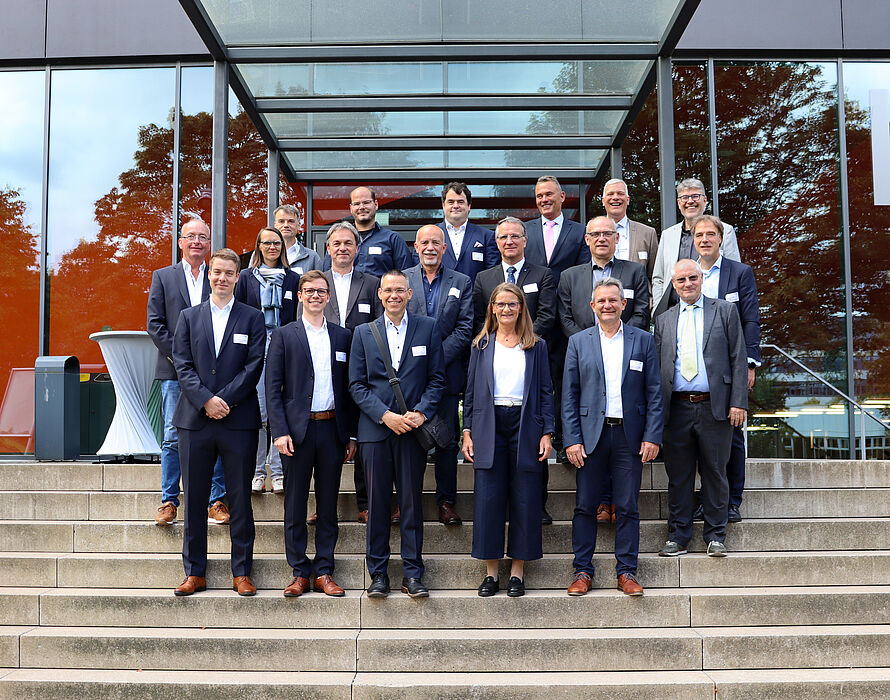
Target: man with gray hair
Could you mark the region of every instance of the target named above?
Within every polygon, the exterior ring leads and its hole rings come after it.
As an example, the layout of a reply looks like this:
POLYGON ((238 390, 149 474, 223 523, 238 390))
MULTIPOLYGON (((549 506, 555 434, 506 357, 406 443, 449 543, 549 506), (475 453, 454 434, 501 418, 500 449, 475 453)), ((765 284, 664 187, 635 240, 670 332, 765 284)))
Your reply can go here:
MULTIPOLYGON (((693 245, 691 222, 703 213, 707 204, 704 185, 699 179, 687 178, 677 184, 677 199, 679 209, 683 217, 683 221, 664 230, 659 243, 652 280, 653 288, 653 319, 666 310, 669 299, 671 274, 675 263, 680 260, 698 257, 693 245)), ((734 228, 724 222, 724 233, 721 251, 726 258, 741 262, 738 245, 734 228)))
MULTIPOLYGON (((318 253, 300 243, 297 237, 302 227, 302 217, 298 209, 292 205, 282 205, 273 211, 273 225, 283 236, 289 267, 300 276, 311 269, 322 270, 322 260, 318 253)), ((252 266, 255 251, 251 250, 240 255, 241 269, 247 269, 252 266)))
POLYGON ((631 220, 626 216, 630 198, 626 184, 623 180, 615 178, 606 182, 601 199, 607 216, 615 222, 617 234, 615 257, 621 260, 626 260, 641 264, 645 267, 651 290, 651 283, 658 246, 658 239, 654 228, 645 224, 631 220))

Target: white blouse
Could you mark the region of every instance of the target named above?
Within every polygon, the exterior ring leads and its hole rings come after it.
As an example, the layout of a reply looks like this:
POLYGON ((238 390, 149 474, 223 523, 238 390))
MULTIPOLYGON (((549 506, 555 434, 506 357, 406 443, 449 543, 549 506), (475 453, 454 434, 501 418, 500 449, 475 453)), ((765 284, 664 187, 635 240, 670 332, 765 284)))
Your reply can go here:
POLYGON ((508 399, 523 402, 526 364, 525 353, 520 343, 510 349, 495 340, 493 364, 493 390, 495 399, 508 399))

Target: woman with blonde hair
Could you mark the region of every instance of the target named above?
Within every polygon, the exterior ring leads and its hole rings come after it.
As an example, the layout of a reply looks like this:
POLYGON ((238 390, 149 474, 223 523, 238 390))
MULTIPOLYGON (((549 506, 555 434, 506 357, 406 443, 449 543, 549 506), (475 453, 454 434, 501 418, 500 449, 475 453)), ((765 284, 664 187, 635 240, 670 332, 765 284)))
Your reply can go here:
POLYGON ((543 466, 551 452, 551 434, 554 429, 554 408, 546 342, 535 335, 522 290, 514 284, 502 283, 492 291, 481 333, 473 341, 464 403, 463 426, 463 453, 474 465, 474 522, 472 556, 486 561, 486 575, 478 590, 478 596, 487 597, 499 592, 498 563, 504 554, 504 531, 509 506, 509 525, 506 553, 512 560, 507 595, 515 598, 524 594, 524 562, 542 558, 542 508, 541 477, 543 466))

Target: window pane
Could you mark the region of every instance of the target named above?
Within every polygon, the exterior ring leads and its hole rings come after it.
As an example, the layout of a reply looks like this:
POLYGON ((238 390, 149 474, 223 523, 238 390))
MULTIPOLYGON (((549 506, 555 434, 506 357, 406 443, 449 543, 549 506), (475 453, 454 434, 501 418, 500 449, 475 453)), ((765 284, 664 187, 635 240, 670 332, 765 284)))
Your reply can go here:
POLYGON ((512 150, 398 151, 369 151, 365 152, 325 151, 290 152, 285 154, 295 171, 363 169, 457 168, 461 169, 514 167, 573 168, 596 169, 605 153, 602 149, 574 150, 512 150))

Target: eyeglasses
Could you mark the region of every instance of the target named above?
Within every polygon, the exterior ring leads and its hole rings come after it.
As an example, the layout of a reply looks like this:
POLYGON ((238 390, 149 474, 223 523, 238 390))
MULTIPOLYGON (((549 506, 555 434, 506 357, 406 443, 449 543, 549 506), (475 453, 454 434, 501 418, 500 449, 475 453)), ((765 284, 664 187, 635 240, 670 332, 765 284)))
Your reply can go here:
POLYGON ((405 288, 382 288, 382 293, 386 295, 392 295, 397 294, 399 295, 406 294, 408 290, 405 288))
POLYGON ((515 311, 520 307, 520 303, 516 301, 510 302, 493 302, 493 305, 496 309, 501 310, 507 309, 515 311))
POLYGON ((186 240, 190 242, 200 241, 201 242, 206 242, 210 241, 210 237, 203 234, 197 235, 192 234, 180 236, 181 239, 186 240))
POLYGON ((700 193, 696 193, 692 194, 678 195, 678 201, 685 202, 689 201, 696 202, 702 199, 704 195, 700 193))
POLYGON ((362 200, 364 201, 354 202, 350 202, 350 206, 356 207, 359 206, 370 206, 373 202, 373 200, 362 200))
POLYGON ((584 235, 592 239, 605 238, 607 239, 616 236, 615 232, 611 231, 603 232, 598 232, 594 231, 592 232, 588 232, 584 235))
POLYGON ((517 241, 526 237, 524 235, 516 234, 504 234, 502 235, 498 235, 496 238, 501 241, 517 241))
POLYGON ((304 296, 309 297, 314 296, 323 297, 328 294, 328 290, 319 288, 305 288, 299 291, 304 296))
POLYGON ((281 247, 282 243, 279 241, 262 241, 260 244, 261 246, 269 248, 274 247, 281 247))

